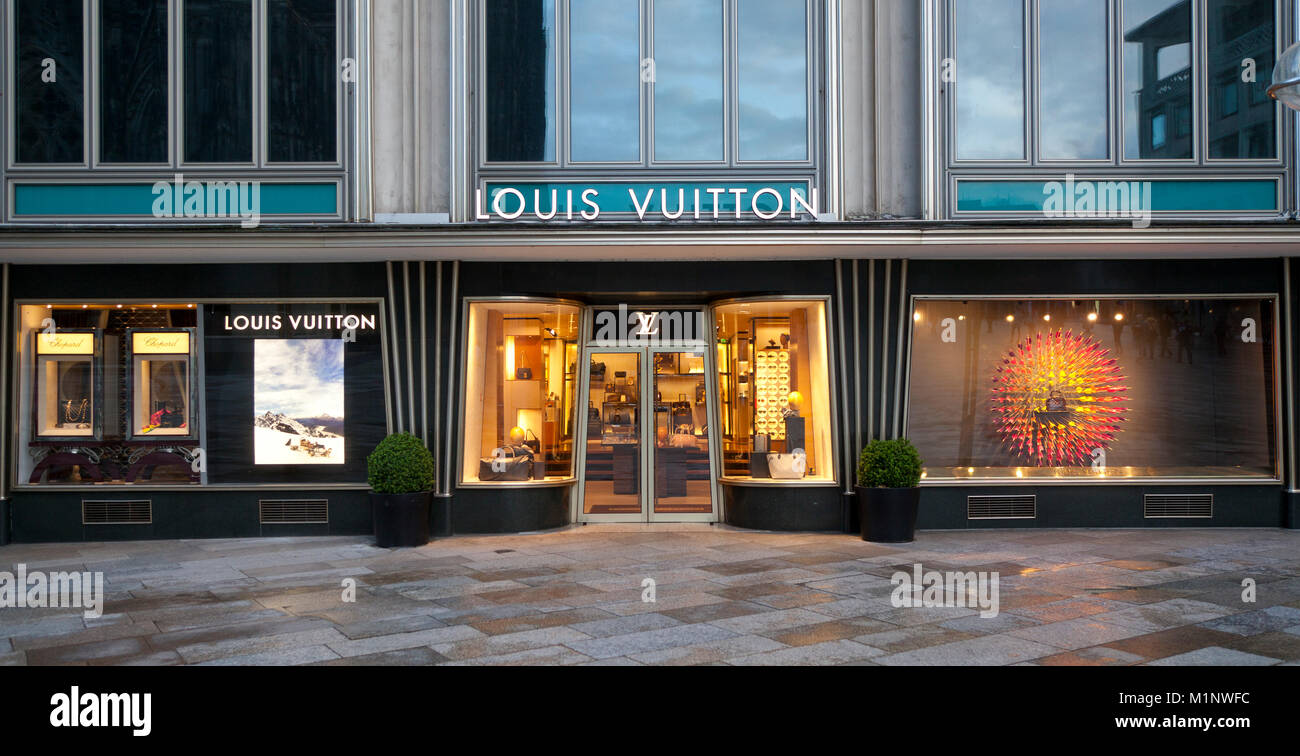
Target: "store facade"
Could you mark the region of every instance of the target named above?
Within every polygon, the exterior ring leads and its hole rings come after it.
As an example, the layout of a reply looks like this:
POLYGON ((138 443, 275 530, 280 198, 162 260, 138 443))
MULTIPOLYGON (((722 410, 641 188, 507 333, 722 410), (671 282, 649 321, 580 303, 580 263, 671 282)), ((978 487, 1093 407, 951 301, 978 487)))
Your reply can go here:
POLYGON ((910 437, 925 461, 919 527, 1300 527, 1295 431, 1294 118, 1260 96, 1270 58, 1292 40, 1292 3, 1213 0, 1099 6, 1006 0, 918 3, 477 0, 437 4, 246 2, 248 16, 226 16, 195 0, 140 0, 128 16, 72 2, 48 25, 23 1, 5 17, 6 79, 19 85, 5 109, 0 350, 4 351, 0 542, 368 533, 371 528, 364 458, 386 433, 412 432, 428 445, 438 466, 432 517, 437 534, 528 532, 582 523, 721 523, 764 531, 856 531, 856 456, 869 440, 910 437), (136 44, 166 63, 161 87, 131 118, 153 125, 152 140, 130 141, 109 91, 123 23, 153 30, 136 44), (204 34, 230 34, 250 65, 216 88, 199 86, 204 34), (38 48, 89 73, 50 91, 23 84, 43 71, 38 48), (1057 60, 1065 28, 1090 44, 1077 71, 1057 60), (1246 50, 1258 77, 1229 87, 1226 71, 1246 50), (1050 85, 1073 70, 1074 103, 1050 85), (340 80, 307 74, 340 57, 340 80), (961 61, 960 78, 944 79, 946 59, 961 61))

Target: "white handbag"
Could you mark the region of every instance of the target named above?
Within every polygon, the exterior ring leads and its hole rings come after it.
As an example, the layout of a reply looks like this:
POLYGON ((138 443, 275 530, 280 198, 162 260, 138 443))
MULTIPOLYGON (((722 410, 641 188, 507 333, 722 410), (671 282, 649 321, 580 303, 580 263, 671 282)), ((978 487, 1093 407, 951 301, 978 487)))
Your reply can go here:
POLYGON ((766 455, 769 472, 773 479, 801 479, 805 474, 807 466, 806 453, 802 450, 796 450, 791 453, 776 453, 770 452, 766 455))

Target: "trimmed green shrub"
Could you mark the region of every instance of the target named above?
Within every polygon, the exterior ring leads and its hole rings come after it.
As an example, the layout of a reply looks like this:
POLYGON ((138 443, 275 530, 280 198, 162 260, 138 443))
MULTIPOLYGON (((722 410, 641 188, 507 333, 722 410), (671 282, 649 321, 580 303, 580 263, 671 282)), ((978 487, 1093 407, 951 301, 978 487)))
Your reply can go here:
POLYGON ((893 440, 873 440, 860 453, 857 468, 857 482, 860 487, 909 488, 919 485, 923 463, 915 447, 905 438, 893 440))
POLYGON ((433 488, 435 480, 433 459, 429 451, 417 437, 408 433, 396 433, 385 438, 367 458, 368 483, 375 493, 386 494, 402 494, 428 491, 433 488))

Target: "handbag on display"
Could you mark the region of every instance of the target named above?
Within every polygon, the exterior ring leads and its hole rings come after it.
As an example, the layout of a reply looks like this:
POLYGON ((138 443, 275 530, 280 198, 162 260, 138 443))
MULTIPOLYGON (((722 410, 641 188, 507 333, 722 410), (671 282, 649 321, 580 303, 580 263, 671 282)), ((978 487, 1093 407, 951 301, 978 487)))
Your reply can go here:
POLYGON ((516 380, 531 380, 533 376, 532 369, 529 367, 521 367, 516 369, 516 380))
POLYGON ((766 458, 770 476, 774 479, 800 479, 804 477, 806 466, 806 453, 799 451, 792 453, 767 453, 766 458))
POLYGON ((606 365, 602 362, 596 362, 592 361, 590 368, 590 374, 593 376, 604 376, 606 372, 606 365))
POLYGON ((532 478, 533 470, 533 458, 530 450, 525 447, 508 447, 503 447, 501 456, 494 458, 481 458, 479 468, 479 481, 525 481, 532 478))

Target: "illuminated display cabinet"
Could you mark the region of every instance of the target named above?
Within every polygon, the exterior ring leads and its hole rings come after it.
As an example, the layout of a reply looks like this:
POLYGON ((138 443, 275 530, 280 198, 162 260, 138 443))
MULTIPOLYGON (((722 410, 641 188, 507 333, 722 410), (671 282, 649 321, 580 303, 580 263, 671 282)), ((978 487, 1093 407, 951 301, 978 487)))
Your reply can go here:
POLYGON ((126 330, 128 419, 127 438, 133 440, 164 438, 168 440, 190 440, 198 438, 195 417, 195 330, 191 328, 169 329, 130 329, 126 330))
POLYGON ((52 333, 40 332, 34 333, 33 416, 33 437, 34 441, 78 442, 95 441, 102 438, 101 399, 102 391, 101 334, 98 329, 58 330, 52 333))

